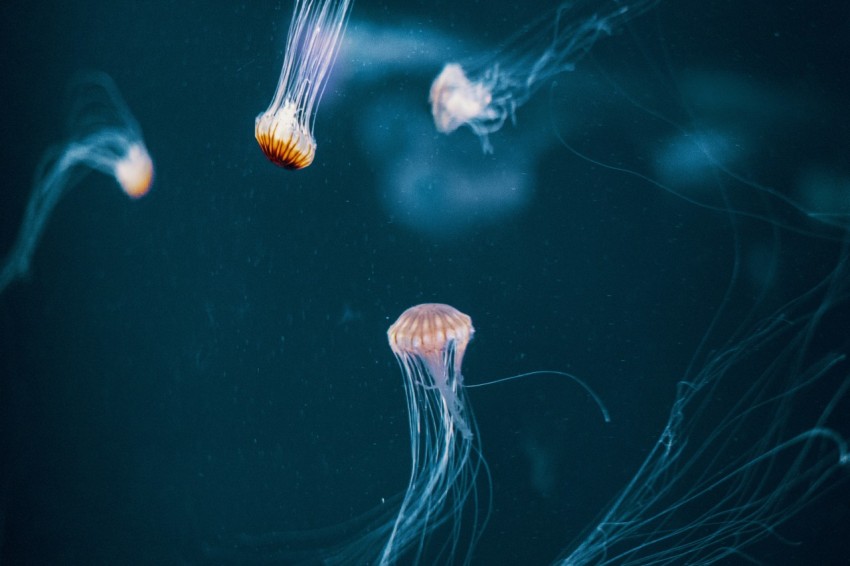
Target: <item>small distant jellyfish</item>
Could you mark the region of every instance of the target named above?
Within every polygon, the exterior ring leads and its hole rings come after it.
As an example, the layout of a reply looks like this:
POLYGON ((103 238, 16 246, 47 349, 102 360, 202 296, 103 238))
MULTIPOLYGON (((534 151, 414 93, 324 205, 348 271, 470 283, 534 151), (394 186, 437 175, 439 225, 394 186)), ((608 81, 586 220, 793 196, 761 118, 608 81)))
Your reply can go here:
POLYGON ((296 0, 287 42, 283 66, 274 96, 268 108, 255 119, 255 138, 268 159, 280 167, 291 170, 297 170, 309 166, 315 157, 316 143, 313 134, 315 114, 325 86, 328 72, 334 61, 346 26, 353 0, 296 0))
POLYGON ((461 64, 457 62, 448 63, 432 83, 429 95, 432 116, 437 130, 447 135, 465 124, 480 138, 484 152, 492 152, 488 136, 499 130, 508 118, 514 119, 516 109, 525 104, 539 87, 557 74, 575 69, 574 64, 581 59, 601 36, 610 35, 629 20, 642 14, 656 4, 659 0, 608 1, 600 3, 589 0, 566 2, 557 7, 554 11, 524 28, 516 35, 495 55, 489 55, 461 64))
POLYGON ((153 163, 145 145, 139 125, 128 109, 111 78, 102 73, 91 73, 74 82, 74 102, 70 121, 73 137, 64 146, 48 151, 39 168, 31 195, 17 239, 0 272, 0 293, 15 279, 24 276, 29 270, 31 259, 49 216, 63 194, 72 186, 80 181, 85 170, 95 170, 114 178, 126 195, 133 199, 138 199, 147 194, 153 182, 153 163))

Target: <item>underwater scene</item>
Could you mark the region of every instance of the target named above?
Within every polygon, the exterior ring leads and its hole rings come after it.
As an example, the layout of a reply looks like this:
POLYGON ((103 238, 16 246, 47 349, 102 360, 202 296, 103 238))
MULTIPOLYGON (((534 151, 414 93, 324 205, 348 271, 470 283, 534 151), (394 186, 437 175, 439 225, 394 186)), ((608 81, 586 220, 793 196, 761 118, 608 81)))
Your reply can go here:
POLYGON ((841 565, 850 562, 850 212, 850 4, 744 0, 408 1, 298 0, 261 2, 5 2, 0 8, 2 182, 0 211, 0 564, 100 564, 841 565))

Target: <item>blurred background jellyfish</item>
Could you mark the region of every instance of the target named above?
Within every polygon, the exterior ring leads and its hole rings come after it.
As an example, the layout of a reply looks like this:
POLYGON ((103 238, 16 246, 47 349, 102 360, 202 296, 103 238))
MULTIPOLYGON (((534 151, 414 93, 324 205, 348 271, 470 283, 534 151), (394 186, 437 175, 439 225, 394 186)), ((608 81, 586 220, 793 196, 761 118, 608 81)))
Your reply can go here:
POLYGON ((153 164, 142 137, 141 129, 127 107, 111 78, 103 73, 92 73, 80 77, 72 85, 74 101, 69 122, 72 138, 62 146, 50 149, 42 160, 36 173, 32 191, 17 238, 0 272, 0 293, 14 280, 27 274, 33 254, 49 217, 62 195, 72 186, 78 183, 89 170, 95 170, 113 177, 127 196, 134 200, 140 198, 149 192, 153 178, 153 164))
POLYGON ((358 140, 364 161, 374 162, 380 206, 392 222, 436 242, 450 242, 462 236, 501 226, 525 212, 533 205, 538 166, 550 144, 550 140, 536 130, 516 129, 506 132, 503 140, 512 145, 511 159, 501 159, 491 154, 483 154, 475 145, 460 137, 447 138, 434 133, 431 123, 414 96, 404 92, 374 96, 370 102, 362 105, 357 117, 358 140))
POLYGON ((320 101, 326 82, 328 72, 333 63, 346 26, 353 0, 296 0, 285 51, 284 61, 275 94, 268 108, 255 119, 255 136, 259 145, 270 161, 286 169, 295 170, 309 166, 315 157, 316 143, 313 135, 314 113, 320 101))
POLYGON ((524 28, 508 41, 497 54, 477 58, 464 63, 451 62, 445 65, 430 87, 429 99, 434 125, 439 132, 447 134, 466 124, 480 139, 485 152, 493 151, 487 136, 499 130, 507 119, 514 119, 517 108, 525 104, 534 93, 550 79, 560 73, 572 70, 576 62, 585 56, 599 38, 613 33, 627 21, 642 14, 656 4, 658 0, 636 0, 629 2, 610 0, 600 3, 587 0, 576 2, 566 2, 524 28))

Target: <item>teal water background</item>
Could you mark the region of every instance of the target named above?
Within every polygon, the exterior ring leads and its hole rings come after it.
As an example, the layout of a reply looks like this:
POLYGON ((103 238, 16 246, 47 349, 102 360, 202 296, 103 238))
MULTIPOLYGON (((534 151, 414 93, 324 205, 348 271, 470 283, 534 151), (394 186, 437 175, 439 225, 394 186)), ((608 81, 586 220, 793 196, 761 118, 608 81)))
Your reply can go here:
MULTIPOLYGON (((543 88, 494 141, 495 153, 483 159, 478 141, 465 129, 448 138, 428 129, 427 88, 440 65, 402 63, 384 77, 341 55, 316 119, 317 159, 310 168, 293 174, 270 165, 253 140, 253 119, 268 103, 277 80, 290 13, 289 3, 154 2, 6 3, 0 10, 2 185, 0 251, 11 247, 40 157, 47 147, 65 138, 66 85, 78 70, 101 70, 111 74, 143 129, 157 172, 150 195, 131 203, 106 176, 92 174, 62 199, 49 223, 28 278, 0 298, 0 467, 3 564, 204 564, 206 545, 235 534, 316 528, 354 517, 404 489, 409 471, 408 433, 401 376, 386 342, 385 330, 406 307, 423 302, 448 302, 471 316, 478 331, 463 366, 468 384, 544 368, 579 374, 601 396, 613 416, 607 426, 582 390, 556 378, 538 378, 469 391, 494 483, 494 514, 473 561, 478 564, 548 564, 583 531, 631 476, 664 424, 676 387, 718 307, 746 311, 747 290, 722 303, 736 251, 725 215, 701 209, 638 178, 579 159, 556 139, 571 124, 570 111, 589 112, 598 101, 570 97, 620 87, 655 93, 668 77, 721 68, 820 111, 787 121, 786 105, 753 134, 761 147, 737 165, 774 179, 788 179, 814 161, 846 173, 848 9, 839 3, 813 8, 752 2, 667 3, 594 49, 592 88, 573 89, 570 72, 543 88), (445 193, 454 154, 478 167, 509 163, 520 154, 524 196, 508 204, 453 214, 445 193), (394 168, 413 159, 424 167, 419 205, 398 209, 394 168), (651 45, 665 44, 668 60, 634 49, 632 33, 651 45), (386 151, 394 142, 411 150, 403 155, 386 151)), ((492 46, 549 3, 361 2, 356 3, 350 30, 370 26, 409 31, 420 43, 445 33, 440 52, 492 46)), ((789 526, 795 545, 767 541, 760 550, 766 563, 843 563, 850 517, 846 488, 789 526)), ((637 170, 654 132, 642 130, 640 98, 587 135, 576 129, 569 143, 597 159, 637 170)), ((778 305, 825 275, 838 247, 828 240, 815 249, 791 235, 782 237, 782 267, 771 284, 770 304, 778 305)), ((755 283, 774 228, 765 223, 744 227, 741 248, 755 283)), ((670 112, 679 121, 703 110, 693 98, 670 112)))

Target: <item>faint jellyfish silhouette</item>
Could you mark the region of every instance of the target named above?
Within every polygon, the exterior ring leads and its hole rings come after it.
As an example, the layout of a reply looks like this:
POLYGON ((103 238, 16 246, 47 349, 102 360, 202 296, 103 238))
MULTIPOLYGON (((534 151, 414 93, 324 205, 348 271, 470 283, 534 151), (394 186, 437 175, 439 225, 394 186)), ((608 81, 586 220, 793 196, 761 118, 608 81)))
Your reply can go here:
POLYGON ((315 114, 325 86, 328 72, 334 61, 354 0, 296 0, 288 37, 284 61, 275 94, 268 108, 255 118, 255 138, 268 159, 277 165, 290 170, 302 169, 310 165, 315 157, 316 143, 313 134, 315 114))
POLYGON ((368 20, 352 19, 348 24, 340 47, 339 62, 329 82, 354 83, 384 82, 392 75, 397 74, 426 76, 444 62, 445 53, 455 51, 467 43, 464 39, 444 32, 438 28, 427 25, 420 19, 398 22, 391 26, 385 21, 377 23, 368 20))
POLYGON ((628 21, 642 14, 657 4, 658 0, 635 0, 631 2, 608 0, 602 3, 583 0, 579 2, 564 2, 554 10, 524 28, 509 40, 497 54, 477 58, 464 63, 448 62, 430 87, 429 98, 434 125, 439 132, 448 134, 466 124, 480 139, 484 152, 493 151, 487 136, 499 130, 508 118, 514 119, 516 109, 525 104, 542 85, 557 74, 571 70, 601 36, 610 35, 628 21))
MULTIPOLYGON (((843 240, 850 225, 850 209, 839 200, 818 202, 795 181, 804 178, 813 161, 822 162, 825 157, 799 141, 810 137, 821 139, 828 135, 821 115, 834 109, 815 97, 802 96, 785 86, 771 84, 758 78, 714 70, 683 73, 675 83, 676 89, 635 84, 617 86, 621 92, 636 91, 641 95, 623 94, 623 101, 641 111, 632 115, 631 132, 623 135, 622 139, 630 138, 627 151, 613 149, 603 140, 611 134, 600 132, 605 159, 590 158, 585 150, 578 151, 558 135, 565 147, 575 155, 596 165, 630 174, 692 204, 722 213, 753 219, 795 232, 837 240, 843 240), (692 111, 684 124, 636 101, 656 99, 655 108, 672 107, 681 102, 692 111), (677 103, 670 99, 662 90, 676 90, 677 103), (761 137, 764 131, 773 132, 768 143, 761 137), (780 160, 774 156, 787 152, 780 160)), ((584 117, 581 130, 584 137, 598 125, 608 131, 617 125, 601 115, 615 115, 610 106, 596 109, 597 115, 584 117)))
POLYGON ((456 146, 442 147, 431 139, 422 143, 420 149, 431 148, 433 152, 427 153, 410 148, 400 157, 387 162, 380 174, 383 207, 394 220, 436 241, 450 241, 459 235, 484 226, 496 225, 526 209, 533 196, 536 155, 520 151, 510 160, 494 160, 491 155, 472 155, 451 151, 456 146), (434 156, 439 156, 441 167, 433 167, 434 156))
POLYGON ((62 146, 48 150, 37 171, 32 191, 17 238, 0 272, 0 293, 14 280, 27 273, 39 239, 52 211, 65 191, 79 182, 86 170, 95 170, 113 177, 125 193, 132 199, 138 199, 148 193, 153 181, 153 164, 142 137, 141 129, 120 95, 112 79, 104 73, 91 73, 82 76, 72 84, 74 101, 69 122, 73 137, 62 146))
POLYGON ((381 206, 393 224, 403 226, 434 241, 451 241, 461 235, 499 225, 524 211, 532 201, 538 163, 549 143, 548 139, 535 131, 512 130, 504 134, 513 148, 510 159, 500 159, 496 156, 483 154, 460 137, 444 138, 434 133, 430 121, 424 113, 417 112, 415 97, 401 94, 375 96, 371 104, 363 105, 358 112, 358 139, 363 145, 363 158, 371 161, 376 169, 381 206))

